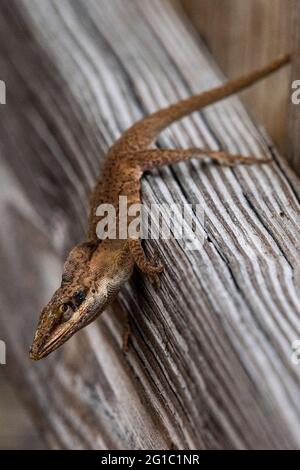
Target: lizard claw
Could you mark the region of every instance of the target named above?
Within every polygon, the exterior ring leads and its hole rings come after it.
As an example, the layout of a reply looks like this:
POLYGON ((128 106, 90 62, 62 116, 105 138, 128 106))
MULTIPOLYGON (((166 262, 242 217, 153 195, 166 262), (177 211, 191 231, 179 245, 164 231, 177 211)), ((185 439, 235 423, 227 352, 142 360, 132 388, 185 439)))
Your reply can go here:
POLYGON ((154 287, 156 290, 160 289, 161 285, 161 281, 159 276, 157 275, 159 274, 154 274, 152 275, 148 275, 151 283, 154 287))
POLYGON ((156 275, 162 273, 164 269, 164 267, 160 262, 157 255, 155 255, 149 263, 148 263, 146 271, 148 275, 156 275))
POLYGON ((162 265, 158 249, 156 248, 154 248, 154 253, 152 257, 152 260, 150 261, 151 265, 155 271, 155 272, 160 273, 164 270, 164 266, 162 265))
POLYGON ((147 267, 147 273, 149 277, 150 281, 154 286, 157 290, 161 287, 161 283, 160 279, 159 274, 163 272, 164 268, 164 266, 160 263, 159 258, 158 251, 156 250, 153 257, 151 263, 150 261, 147 267))

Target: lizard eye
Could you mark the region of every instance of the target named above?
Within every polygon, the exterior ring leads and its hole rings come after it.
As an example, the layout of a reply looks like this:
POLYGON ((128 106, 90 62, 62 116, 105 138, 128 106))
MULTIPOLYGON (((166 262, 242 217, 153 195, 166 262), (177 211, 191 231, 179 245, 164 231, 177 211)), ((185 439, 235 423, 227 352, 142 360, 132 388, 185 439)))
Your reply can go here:
POLYGON ((64 313, 69 309, 69 305, 65 303, 64 303, 62 304, 61 304, 60 308, 60 312, 63 313, 64 313))
POLYGON ((68 303, 63 303, 60 307, 59 309, 61 314, 62 314, 62 320, 65 321, 69 320, 71 317, 72 311, 70 305, 66 304, 68 303))

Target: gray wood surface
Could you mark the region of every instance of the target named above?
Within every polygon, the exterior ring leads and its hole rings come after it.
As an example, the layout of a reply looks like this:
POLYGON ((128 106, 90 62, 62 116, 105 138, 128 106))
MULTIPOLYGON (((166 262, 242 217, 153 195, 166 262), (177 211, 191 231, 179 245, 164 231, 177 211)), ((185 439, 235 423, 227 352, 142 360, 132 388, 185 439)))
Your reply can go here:
POLYGON ((235 97, 186 118, 163 133, 158 142, 161 146, 180 147, 209 145, 213 149, 223 147, 234 153, 273 155, 274 163, 258 167, 221 168, 213 164, 201 164, 194 160, 147 174, 143 182, 144 203, 178 201, 202 204, 205 215, 204 225, 199 219, 200 236, 195 251, 189 251, 175 240, 150 241, 145 245, 149 254, 157 247, 166 267, 158 293, 137 273, 121 293, 118 302, 97 321, 71 339, 65 346, 39 363, 30 362, 27 355, 40 309, 59 283, 63 258, 70 247, 83 238, 86 223, 88 194, 95 181, 109 145, 134 121, 157 108, 220 83, 224 78, 182 12, 164 0, 88 0, 20 0, 0 3, 0 71, 8 89, 7 105, 1 107, 0 146, 1 155, 0 294, 1 308, 0 333, 7 343, 9 372, 49 446, 55 448, 134 448, 159 449, 300 448, 300 367, 291 362, 291 342, 300 337, 299 316, 299 244, 300 186, 297 178, 235 97), (130 315, 132 333, 129 353, 124 355, 121 348, 121 334, 126 312, 130 315))
MULTIPOLYGON (((290 100, 289 108, 288 137, 288 159, 295 172, 299 175, 300 173, 300 131, 299 133, 300 125, 300 104, 295 104, 290 100)), ((293 20, 291 29, 293 41, 293 47, 296 51, 300 51, 300 4, 297 0, 293 0, 293 20)), ((291 83, 295 80, 300 80, 300 53, 296 53, 292 66, 292 72, 291 83)), ((290 94, 292 95, 293 90, 291 87, 290 94)))

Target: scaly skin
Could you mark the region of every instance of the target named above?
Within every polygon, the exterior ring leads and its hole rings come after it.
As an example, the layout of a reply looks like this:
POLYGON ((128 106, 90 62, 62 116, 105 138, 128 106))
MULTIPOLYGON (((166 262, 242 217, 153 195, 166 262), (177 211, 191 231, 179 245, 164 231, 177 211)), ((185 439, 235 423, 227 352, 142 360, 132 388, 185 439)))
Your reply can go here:
POLYGON ((73 248, 65 262, 62 283, 42 312, 29 355, 33 360, 38 360, 46 356, 62 344, 76 332, 94 320, 113 300, 122 286, 130 277, 135 265, 153 281, 157 281, 158 274, 162 271, 162 267, 147 259, 139 239, 112 239, 99 240, 96 233, 96 226, 100 219, 95 213, 98 206, 103 203, 111 203, 117 210, 120 195, 127 196, 129 205, 140 202, 140 182, 143 172, 152 168, 181 161, 193 157, 203 158, 207 156, 225 165, 232 165, 236 163, 251 164, 268 162, 270 159, 229 155, 225 151, 213 152, 208 149, 164 150, 148 149, 159 133, 169 125, 179 119, 206 106, 242 90, 278 69, 290 61, 290 56, 286 55, 261 69, 203 93, 179 102, 156 112, 133 125, 121 137, 109 150, 103 171, 91 196, 87 241, 73 248))

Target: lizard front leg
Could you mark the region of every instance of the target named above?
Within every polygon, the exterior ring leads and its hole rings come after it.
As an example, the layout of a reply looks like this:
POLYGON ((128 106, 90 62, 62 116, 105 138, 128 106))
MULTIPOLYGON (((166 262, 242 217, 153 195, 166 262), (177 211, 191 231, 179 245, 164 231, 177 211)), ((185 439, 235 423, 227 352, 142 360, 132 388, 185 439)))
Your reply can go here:
POLYGON ((152 283, 159 286, 159 279, 158 274, 162 272, 164 268, 160 263, 159 265, 155 259, 150 261, 147 259, 141 244, 141 239, 129 238, 128 241, 129 250, 137 267, 144 273, 148 275, 152 283))

